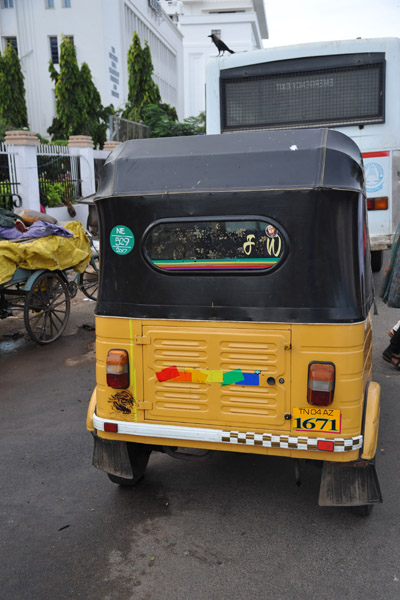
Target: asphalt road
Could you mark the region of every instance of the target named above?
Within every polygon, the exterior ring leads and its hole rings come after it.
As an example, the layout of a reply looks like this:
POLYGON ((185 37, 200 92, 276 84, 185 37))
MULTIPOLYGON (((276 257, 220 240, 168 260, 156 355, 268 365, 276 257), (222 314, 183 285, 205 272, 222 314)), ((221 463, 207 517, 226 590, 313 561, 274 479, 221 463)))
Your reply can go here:
POLYGON ((297 488, 290 460, 217 452, 209 461, 192 464, 156 454, 151 457, 145 480, 134 489, 119 489, 91 465, 92 439, 85 429, 86 410, 94 381, 94 332, 81 326, 93 321, 93 303, 73 307, 68 335, 52 345, 38 348, 23 338, 4 337, 4 327, 0 321, 1 392, 0 461, 1 486, 0 503, 0 600, 94 599, 99 600, 151 600, 260 599, 297 600, 303 597, 321 600, 352 599, 357 600, 400 599, 399 486, 398 468, 400 456, 399 431, 400 372, 381 360, 381 353, 388 342, 386 332, 400 316, 400 312, 386 307, 378 300, 379 315, 374 317, 374 377, 382 386, 382 410, 377 467, 385 503, 376 507, 369 518, 361 518, 344 509, 321 508, 317 505, 320 471, 312 465, 304 465, 301 486, 297 488))

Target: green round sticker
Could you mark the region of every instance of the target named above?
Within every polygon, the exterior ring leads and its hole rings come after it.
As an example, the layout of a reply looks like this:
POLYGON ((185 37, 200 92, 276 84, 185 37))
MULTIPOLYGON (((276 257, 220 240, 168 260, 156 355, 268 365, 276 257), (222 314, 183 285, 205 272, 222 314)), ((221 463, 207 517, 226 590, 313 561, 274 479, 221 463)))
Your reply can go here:
POLYGON ((118 225, 113 228, 110 235, 110 242, 112 250, 116 253, 120 255, 128 254, 132 250, 134 246, 135 240, 134 236, 131 230, 127 227, 122 225, 118 225))

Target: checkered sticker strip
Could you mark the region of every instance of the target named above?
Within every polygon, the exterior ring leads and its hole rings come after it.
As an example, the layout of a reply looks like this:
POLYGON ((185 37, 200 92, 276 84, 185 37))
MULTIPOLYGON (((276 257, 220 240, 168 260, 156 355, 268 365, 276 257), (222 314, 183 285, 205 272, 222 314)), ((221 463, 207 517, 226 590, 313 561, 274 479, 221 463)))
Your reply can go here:
POLYGON ((334 442, 334 447, 333 452, 347 452, 360 449, 363 443, 363 436, 357 436, 349 439, 339 438, 330 439, 320 438, 294 437, 286 435, 275 435, 267 433, 262 434, 249 432, 222 431, 221 441, 227 443, 248 445, 261 446, 269 448, 291 449, 295 450, 318 451, 318 441, 334 442))

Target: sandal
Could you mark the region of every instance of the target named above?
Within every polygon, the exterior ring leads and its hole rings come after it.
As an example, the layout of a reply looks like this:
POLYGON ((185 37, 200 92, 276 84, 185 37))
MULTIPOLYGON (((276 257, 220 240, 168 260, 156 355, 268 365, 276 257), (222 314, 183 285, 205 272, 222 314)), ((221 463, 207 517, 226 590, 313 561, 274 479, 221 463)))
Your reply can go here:
POLYGON ((398 370, 400 370, 400 356, 394 354, 387 349, 383 352, 382 356, 383 360, 391 364, 398 370))

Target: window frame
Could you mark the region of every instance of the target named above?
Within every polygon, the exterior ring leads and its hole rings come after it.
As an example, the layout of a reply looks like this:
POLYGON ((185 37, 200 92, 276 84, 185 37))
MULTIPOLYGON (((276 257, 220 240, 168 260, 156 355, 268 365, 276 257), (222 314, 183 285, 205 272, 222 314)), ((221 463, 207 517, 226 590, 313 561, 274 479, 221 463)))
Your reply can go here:
POLYGON ((208 276, 213 275, 217 276, 221 275, 238 276, 261 276, 274 272, 283 265, 287 258, 290 248, 290 244, 288 234, 282 225, 273 218, 263 215, 254 215, 226 215, 187 217, 177 217, 157 219, 146 228, 142 236, 140 243, 140 251, 143 259, 152 269, 167 276, 208 276), (208 269, 204 269, 197 271, 194 269, 178 269, 170 271, 157 266, 150 257, 145 246, 147 240, 153 229, 160 225, 170 223, 177 224, 202 222, 220 222, 223 221, 232 222, 241 221, 245 222, 252 221, 260 221, 269 225, 271 224, 277 228, 282 239, 283 249, 279 259, 274 266, 255 269, 247 268, 208 269))
POLYGON ((3 38, 3 42, 4 50, 9 43, 10 43, 15 51, 16 51, 18 55, 18 40, 17 36, 4 36, 3 38), (15 44, 11 41, 11 40, 15 40, 15 44))
POLYGON ((59 53, 58 36, 56 35, 50 35, 48 36, 49 42, 50 60, 51 60, 53 64, 59 64, 59 53), (53 57, 52 40, 56 39, 57 59, 57 61, 55 61, 54 62, 53 57))

